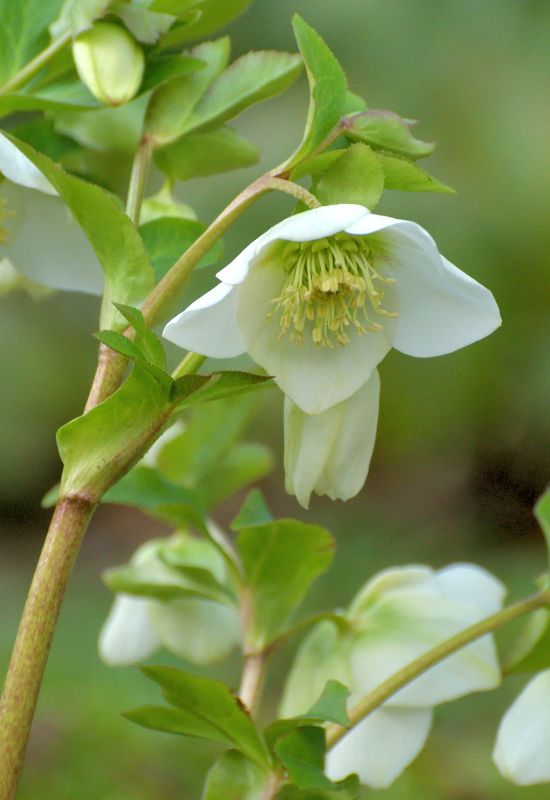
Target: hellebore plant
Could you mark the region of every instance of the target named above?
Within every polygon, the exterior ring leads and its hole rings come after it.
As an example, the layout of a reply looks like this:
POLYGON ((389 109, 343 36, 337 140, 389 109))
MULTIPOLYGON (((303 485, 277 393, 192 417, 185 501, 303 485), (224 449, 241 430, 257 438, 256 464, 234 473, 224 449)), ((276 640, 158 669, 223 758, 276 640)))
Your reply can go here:
MULTIPOLYGON (((380 389, 379 365, 392 347, 416 358, 446 354, 484 338, 500 325, 499 310, 490 291, 443 258, 430 235, 416 223, 375 213, 383 190, 453 192, 415 163, 434 147, 411 136, 410 123, 390 111, 369 111, 361 97, 348 91, 345 73, 323 39, 297 15, 292 22, 300 54, 253 50, 230 63, 230 39, 212 36, 248 7, 250 0, 222 4, 204 0, 44 3, 37 31, 22 24, 32 16, 31 0, 21 0, 22 13, 0 31, 0 114, 0 298, 20 288, 37 298, 56 290, 101 295, 98 363, 83 413, 56 432, 64 473, 42 503, 55 509, 25 607, 0 701, 0 800, 15 799, 42 678, 68 580, 89 521, 100 502, 136 507, 173 529, 169 536, 143 543, 125 565, 106 571, 105 582, 116 598, 99 638, 99 654, 108 665, 134 665, 165 649, 194 669, 145 665, 142 672, 160 687, 167 704, 126 711, 127 719, 149 729, 216 742, 223 747, 207 776, 202 800, 358 800, 362 786, 388 787, 424 747, 436 705, 500 685, 501 673, 493 632, 527 614, 509 669, 539 672, 504 717, 493 756, 503 775, 520 784, 550 781, 542 753, 548 742, 550 706, 547 643, 550 597, 546 583, 538 593, 503 609, 504 586, 489 573, 471 564, 391 568, 368 580, 346 611, 331 609, 293 620, 313 581, 329 569, 335 541, 325 528, 287 517, 275 520, 256 484, 274 468, 270 448, 245 436, 261 395, 275 386, 284 415, 285 488, 307 509, 312 493, 346 501, 362 490, 376 438, 380 389), (258 160, 258 148, 228 124, 245 109, 288 88, 306 66, 311 99, 303 139, 287 160, 250 182, 208 226, 178 196, 179 182, 252 166, 258 160), (218 283, 192 303, 184 296, 192 271, 221 265, 223 236, 257 199, 276 191, 288 196, 290 213, 217 272, 218 283), (271 656, 291 638, 306 635, 289 672, 278 719, 267 720, 261 696, 271 656), (242 664, 239 689, 200 674, 202 667, 223 659, 239 648, 242 664), (208 359, 247 355, 262 369, 209 371, 208 359), (154 327, 162 324, 165 338, 188 350, 172 372, 154 327), (214 523, 221 503, 234 508, 241 507, 231 524, 214 523)), ((536 512, 550 540, 550 508, 547 494, 536 512)))

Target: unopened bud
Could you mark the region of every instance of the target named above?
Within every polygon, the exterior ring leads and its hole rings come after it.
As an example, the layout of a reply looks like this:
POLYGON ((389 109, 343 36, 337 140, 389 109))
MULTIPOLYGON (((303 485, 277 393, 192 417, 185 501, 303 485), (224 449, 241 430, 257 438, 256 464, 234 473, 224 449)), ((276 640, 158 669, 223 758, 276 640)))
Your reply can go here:
POLYGON ((144 66, 144 57, 143 52, 135 40, 125 29, 115 24, 103 23, 96 23, 92 28, 81 33, 73 43, 73 56, 79 77, 97 99, 108 105, 115 106, 125 103, 132 99, 138 90, 143 78, 144 66))

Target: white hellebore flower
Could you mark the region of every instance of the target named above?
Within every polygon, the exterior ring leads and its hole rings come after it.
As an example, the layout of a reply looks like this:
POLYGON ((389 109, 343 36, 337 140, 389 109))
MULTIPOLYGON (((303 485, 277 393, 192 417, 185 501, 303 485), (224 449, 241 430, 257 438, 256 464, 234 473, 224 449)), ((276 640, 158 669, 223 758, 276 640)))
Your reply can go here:
MULTIPOLYGON (((389 569, 370 580, 354 600, 347 614, 352 633, 341 634, 332 622, 321 623, 306 640, 293 667, 283 698, 282 715, 291 716, 307 711, 319 697, 328 679, 338 680, 351 689, 350 707, 400 669, 446 639, 501 608, 505 590, 501 583, 485 570, 471 564, 455 564, 438 571, 422 566, 389 569)), ((423 747, 431 727, 433 706, 472 692, 494 688, 501 680, 493 637, 485 636, 437 664, 395 694, 346 734, 327 755, 327 775, 335 780, 357 772, 362 783, 374 788, 388 787, 414 759, 423 747)))
POLYGON ((380 385, 378 371, 374 370, 367 382, 352 396, 318 415, 306 414, 286 396, 284 410, 284 437, 285 441, 284 460, 287 492, 296 496, 301 506, 308 508, 310 496, 313 491, 320 495, 326 494, 332 499, 348 500, 359 492, 366 479, 374 446, 377 427, 380 385))
POLYGON ((500 724, 493 754, 493 758, 501 774, 513 783, 521 785, 530 785, 550 782, 550 670, 544 670, 529 682, 505 714, 500 724))
POLYGON ((103 274, 92 247, 82 230, 71 217, 65 205, 52 185, 29 159, 20 152, 4 135, 0 133, 0 259, 6 259, 12 268, 34 283, 53 289, 101 294, 103 285, 103 274))
POLYGON ((240 639, 238 615, 234 607, 207 597, 188 595, 189 585, 175 567, 170 566, 170 555, 177 555, 178 564, 209 571, 221 585, 226 579, 226 566, 222 557, 211 543, 182 534, 177 534, 169 540, 150 541, 137 550, 130 563, 130 574, 134 579, 137 591, 144 586, 143 596, 120 593, 116 595, 113 606, 99 636, 99 654, 108 665, 127 665, 146 659, 161 647, 196 665, 207 665, 226 657, 240 639))
POLYGON ((499 311, 491 292, 451 264, 439 252, 431 236, 417 224, 372 213, 360 205, 342 204, 313 209, 281 221, 249 245, 235 260, 218 273, 219 284, 167 324, 163 336, 180 346, 214 358, 230 358, 248 352, 273 378, 290 400, 307 414, 319 414, 352 396, 365 382, 392 346, 404 353, 424 358, 454 351, 491 333, 500 323, 499 311))

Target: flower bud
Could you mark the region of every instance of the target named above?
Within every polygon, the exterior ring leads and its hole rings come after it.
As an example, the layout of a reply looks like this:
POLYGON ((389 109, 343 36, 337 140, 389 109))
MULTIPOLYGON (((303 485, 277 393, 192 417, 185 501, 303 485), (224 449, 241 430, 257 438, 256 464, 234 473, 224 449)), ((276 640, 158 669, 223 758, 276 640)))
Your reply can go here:
POLYGON ((96 23, 92 28, 80 34, 73 43, 73 56, 79 77, 97 99, 108 105, 115 106, 125 103, 132 99, 138 90, 143 78, 144 66, 144 53, 131 35, 123 28, 117 25, 106 23, 96 23))

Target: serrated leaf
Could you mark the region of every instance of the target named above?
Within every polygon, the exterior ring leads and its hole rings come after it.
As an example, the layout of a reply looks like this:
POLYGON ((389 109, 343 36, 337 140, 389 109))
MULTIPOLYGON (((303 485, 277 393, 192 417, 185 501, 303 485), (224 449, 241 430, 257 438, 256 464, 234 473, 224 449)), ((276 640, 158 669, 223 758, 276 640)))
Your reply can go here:
MULTIPOLYGON (((197 403, 235 396, 263 389, 270 385, 272 379, 268 376, 263 376, 245 372, 233 371, 223 371, 210 374, 207 382, 184 401, 181 407, 188 407, 197 403)), ((175 383, 177 388, 182 379, 177 379, 175 383)))
POLYGON ((292 171, 290 175, 291 180, 297 180, 305 176, 310 175, 315 177, 321 175, 331 167, 346 151, 345 149, 336 149, 321 154, 305 160, 299 163, 292 171))
MULTIPOLYGON (((155 219, 140 226, 139 231, 142 237, 156 276, 157 281, 160 281, 175 262, 205 230, 206 226, 194 220, 172 217, 165 217, 155 219)), ((223 257, 223 243, 219 240, 201 260, 197 266, 199 269, 217 262, 223 257)))
POLYGON ((357 800, 360 796, 360 785, 356 775, 347 778, 334 784, 331 789, 305 790, 292 785, 285 785, 277 795, 277 800, 357 800))
POLYGON ((159 169, 174 180, 187 180, 197 177, 203 177, 243 168, 258 163, 260 153, 256 146, 227 126, 210 131, 186 134, 171 144, 155 151, 154 160, 159 169))
POLYGON ((78 144, 72 139, 59 133, 55 130, 53 120, 47 119, 37 119, 19 125, 13 129, 13 134, 21 141, 28 143, 36 150, 42 153, 55 161, 59 161, 68 154, 78 149, 78 144))
POLYGON ((317 726, 305 726, 295 729, 284 736, 275 744, 275 750, 287 771, 290 782, 299 788, 309 790, 322 790, 332 788, 332 783, 324 774, 325 744, 325 730, 317 726))
POLYGON ((247 107, 272 97, 290 86, 301 72, 302 62, 299 56, 295 54, 275 51, 253 51, 242 56, 231 64, 210 86, 197 105, 193 113, 187 121, 185 128, 188 131, 217 125, 236 116, 247 107))
POLYGON ((455 194, 455 190, 435 178, 410 160, 397 156, 390 156, 379 152, 377 156, 382 165, 385 179, 384 185, 386 189, 419 192, 435 192, 447 194, 455 194))
POLYGON ((217 468, 215 482, 209 477, 198 483, 196 489, 207 508, 212 508, 235 494, 248 485, 260 480, 270 473, 273 468, 274 462, 273 455, 268 447, 259 443, 243 442, 235 445, 217 468))
POLYGON ((238 16, 251 4, 252 0, 223 0, 223 4, 218 0, 203 0, 200 4, 200 13, 193 22, 185 27, 181 32, 178 42, 193 41, 208 36, 224 27, 232 20, 238 16))
POLYGON ((124 1, 113 3, 111 7, 112 12, 118 15, 123 22, 125 26, 138 41, 149 45, 156 44, 162 35, 167 33, 175 21, 175 19, 172 15, 154 12, 147 8, 139 7, 138 5, 126 2, 124 1))
POLYGON ((125 715, 129 719, 146 727, 216 741, 236 749, 264 769, 269 769, 269 755, 249 716, 225 684, 206 678, 197 676, 169 667, 147 667, 142 670, 144 674, 160 686, 166 699, 174 708, 157 708, 153 707, 138 709, 125 715))
POLYGON ((210 770, 207 777, 202 800, 262 800, 269 776, 269 774, 237 751, 230 750, 219 757, 210 770))
POLYGON ((111 302, 118 302, 139 305, 153 286, 154 274, 140 236, 114 196, 97 186, 70 175, 52 161, 29 146, 5 134, 10 140, 48 179, 59 193, 74 216, 89 240, 102 267, 105 277, 105 295, 111 301, 103 304, 101 328, 121 327, 120 318, 111 302))
POLYGON ((204 65, 200 60, 189 56, 177 55, 150 57, 147 61, 143 80, 139 90, 141 94, 182 75, 202 69, 204 65))
POLYGON ((153 468, 144 466, 137 466, 106 492, 103 498, 103 502, 120 504, 138 507, 158 518, 174 524, 180 526, 186 523, 194 525, 200 530, 204 528, 204 510, 199 496, 191 490, 168 481, 159 471, 153 468))
POLYGON ((243 529, 239 533, 237 545, 243 564, 246 583, 250 593, 251 605, 249 633, 252 647, 263 647, 280 633, 288 619, 303 599, 312 582, 327 569, 332 561, 334 542, 328 531, 320 527, 288 519, 243 529))
POLYGON ((316 185, 315 191, 321 202, 327 205, 332 204, 347 203, 363 205, 372 211, 376 206, 382 194, 384 187, 384 172, 379 159, 371 148, 364 144, 358 143, 349 147, 321 176, 316 185))
POLYGON ((272 522, 273 518, 267 506, 264 496, 260 489, 257 488, 250 491, 241 507, 237 516, 232 522, 230 528, 236 532, 244 528, 267 524, 272 522))
POLYGON ((82 83, 73 80, 57 82, 34 93, 7 93, 0 96, 0 117, 19 111, 46 111, 65 112, 101 110, 101 106, 82 83))
POLYGON ((346 76, 339 63, 319 34, 304 21, 297 13, 293 18, 293 27, 300 51, 304 59, 310 88, 310 101, 304 134, 301 144, 295 152, 277 171, 288 170, 304 159, 311 156, 327 136, 338 124, 342 115, 346 99, 346 76))
MULTIPOLYGON (((93 21, 101 16, 109 5, 111 0, 65 0, 61 8, 59 16, 50 26, 50 31, 53 38, 59 37, 69 30, 73 36, 90 27, 93 21)), ((43 3, 44 7, 49 4, 43 3)))
POLYGON ((145 132, 157 145, 170 143, 179 138, 187 128, 186 123, 196 105, 218 75, 222 73, 228 63, 230 52, 230 42, 226 36, 215 41, 202 43, 193 49, 190 55, 204 63, 203 69, 194 73, 176 78, 158 87, 151 96, 145 119, 145 132))
POLYGON ((0 18, 2 22, 0 29, 0 86, 4 83, 24 66, 48 44, 47 27, 55 17, 61 4, 59 0, 53 0, 47 3, 42 0, 19 0, 15 2, 11 0, 0 0, 0 18))
POLYGON ((162 343, 153 331, 149 329, 145 322, 141 311, 128 305, 117 303, 116 307, 134 329, 135 333, 135 343, 141 352, 146 361, 162 370, 166 369, 166 359, 162 343))
POLYGON ((76 109, 55 114, 54 124, 57 131, 71 137, 85 148, 95 153, 110 153, 123 154, 129 159, 133 158, 141 136, 146 105, 148 101, 144 95, 117 107, 104 107, 97 109, 92 113, 86 112, 76 109))
POLYGON ((107 330, 97 332, 94 337, 110 348, 135 361, 143 361, 144 359, 142 352, 137 345, 122 334, 116 331, 107 330))
POLYGON ((387 151, 415 160, 429 155, 435 150, 435 143, 424 142, 415 138, 410 131, 411 123, 393 112, 384 110, 370 110, 347 117, 344 131, 344 135, 352 141, 359 141, 370 145, 373 149, 387 151))

